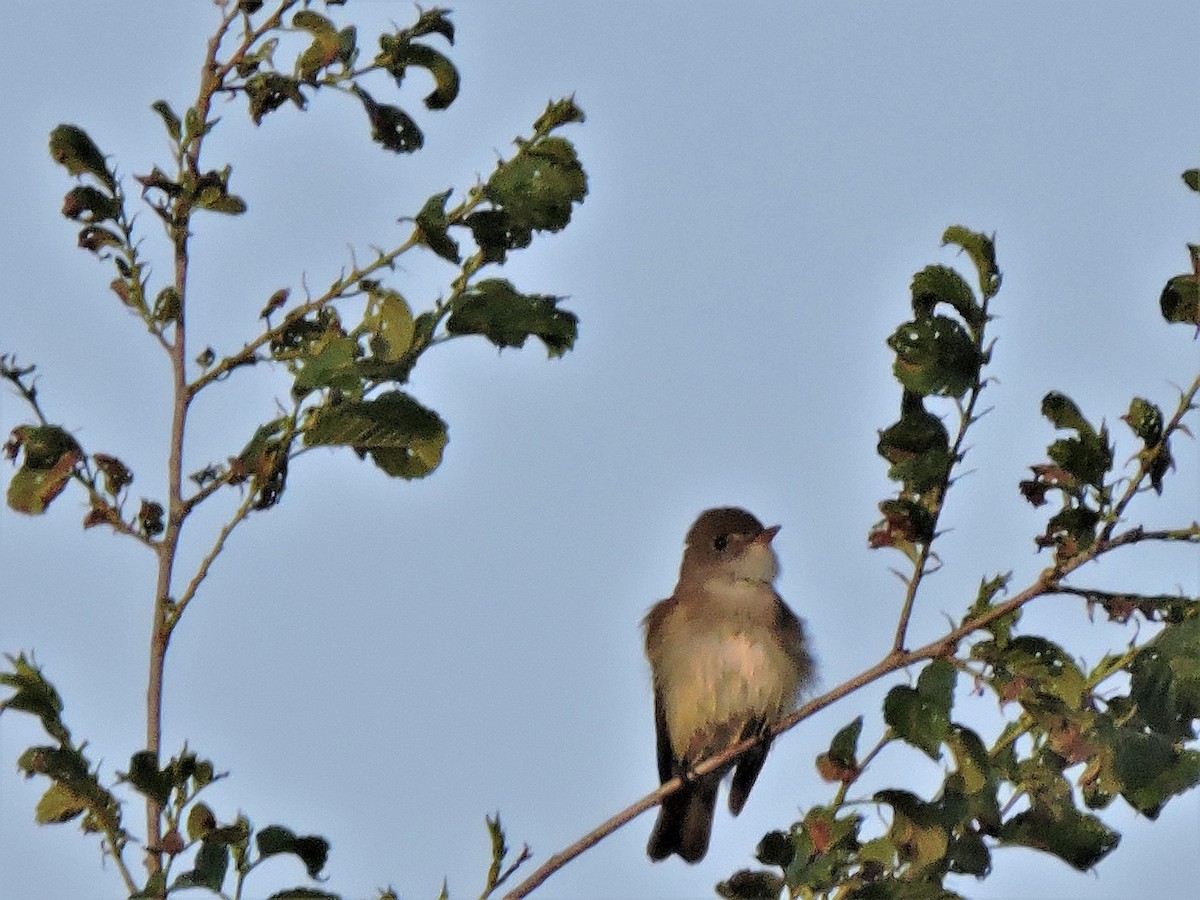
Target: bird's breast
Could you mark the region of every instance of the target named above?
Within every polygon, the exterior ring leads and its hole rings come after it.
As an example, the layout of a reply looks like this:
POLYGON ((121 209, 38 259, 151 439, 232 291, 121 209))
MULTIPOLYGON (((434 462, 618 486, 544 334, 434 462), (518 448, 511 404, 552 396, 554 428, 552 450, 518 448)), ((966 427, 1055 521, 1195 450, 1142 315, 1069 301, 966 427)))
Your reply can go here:
POLYGON ((657 675, 669 734, 676 757, 691 760, 717 752, 740 738, 749 724, 776 721, 792 709, 799 687, 800 672, 772 634, 765 628, 750 626, 691 629, 663 654, 657 675))

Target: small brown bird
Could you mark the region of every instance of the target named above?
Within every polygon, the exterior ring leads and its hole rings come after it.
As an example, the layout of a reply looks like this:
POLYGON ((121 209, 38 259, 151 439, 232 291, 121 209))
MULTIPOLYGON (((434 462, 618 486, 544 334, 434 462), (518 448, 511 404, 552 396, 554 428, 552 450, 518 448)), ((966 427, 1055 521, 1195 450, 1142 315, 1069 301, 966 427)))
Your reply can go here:
MULTIPOLYGON (((719 784, 728 768, 700 777, 690 776, 694 765, 745 738, 761 734, 794 709, 800 692, 811 680, 814 663, 806 648, 803 624, 774 591, 779 561, 770 543, 780 526, 765 528, 757 518, 740 508, 717 508, 702 513, 688 533, 679 580, 672 596, 656 604, 645 618, 646 646, 654 687, 658 772, 663 783, 679 775, 686 784, 664 800, 647 848, 650 859, 658 861, 674 853, 693 864, 707 853, 719 784)), ((729 796, 729 808, 735 816, 741 811, 769 750, 765 742, 742 755, 737 761, 729 796)))

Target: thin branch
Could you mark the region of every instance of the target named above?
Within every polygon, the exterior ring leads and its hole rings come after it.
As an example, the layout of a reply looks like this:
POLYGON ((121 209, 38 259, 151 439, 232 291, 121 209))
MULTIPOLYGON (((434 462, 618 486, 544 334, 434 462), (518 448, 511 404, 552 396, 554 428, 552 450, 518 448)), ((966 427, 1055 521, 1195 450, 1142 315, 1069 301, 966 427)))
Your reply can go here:
POLYGON ((223 550, 226 541, 239 524, 249 515, 258 499, 257 491, 249 490, 232 518, 222 527, 214 544, 199 566, 194 576, 174 604, 167 619, 167 629, 173 629, 185 609, 192 600, 201 584, 206 578, 213 563, 223 550))
POLYGON ((183 510, 185 515, 219 489, 231 483, 233 475, 232 470, 227 468, 224 472, 199 488, 195 494, 183 499, 183 510))
POLYGON ((350 273, 339 278, 321 295, 289 310, 278 325, 265 331, 239 351, 217 362, 188 386, 189 395, 194 396, 209 384, 222 378, 240 366, 251 364, 256 361, 258 351, 287 332, 294 324, 306 316, 343 297, 347 289, 383 268, 390 267, 398 257, 419 243, 419 233, 415 232, 394 250, 379 255, 375 261, 361 268, 355 267, 350 273))
MULTIPOLYGON (((969 428, 991 409, 987 410, 976 416, 975 411, 979 398, 990 380, 977 377, 970 391, 966 407, 959 409, 959 427, 951 449, 951 462, 937 491, 937 503, 933 513, 932 529, 935 538, 937 525, 944 507, 950 485, 955 480, 954 471, 961 463, 966 453, 964 442, 969 428)), ((903 651, 917 592, 923 578, 928 572, 928 564, 932 554, 932 538, 922 544, 921 551, 915 564, 912 578, 907 581, 907 587, 892 645, 893 652, 903 651)), ((983 341, 986 324, 990 319, 987 315, 989 296, 983 296, 981 308, 985 324, 980 326, 974 340, 976 349, 982 356, 981 368, 989 362, 991 357, 990 347, 985 351, 983 341)))
MULTIPOLYGON (((1139 492, 1143 483, 1150 475, 1151 462, 1142 457, 1139 461, 1138 471, 1128 484, 1124 492, 1113 507, 1107 523, 1100 533, 1097 542, 1109 546, 1118 546, 1111 537, 1125 510, 1139 492)), ((1200 374, 1197 374, 1189 388, 1181 393, 1180 400, 1175 412, 1163 430, 1162 440, 1164 444, 1174 434, 1182 428, 1182 421, 1185 415, 1196 408, 1196 398, 1200 390, 1200 374)), ((1131 543, 1142 538, 1136 537, 1124 542, 1131 543)), ((1140 529, 1132 529, 1124 535, 1140 531, 1140 529)), ((1185 537, 1184 540, 1195 540, 1195 537, 1185 537)))
POLYGON ((89 499, 93 508, 100 506, 112 511, 114 515, 106 517, 103 524, 110 526, 115 532, 131 538, 154 552, 158 552, 159 546, 157 542, 121 517, 119 509, 108 502, 102 493, 96 489, 94 482, 82 473, 77 471, 72 475, 88 491, 89 499))
POLYGON ((15 357, 0 356, 0 376, 11 383, 29 406, 37 417, 42 426, 48 426, 49 422, 43 412, 37 399, 37 390, 35 384, 26 385, 24 381, 25 376, 30 375, 35 371, 36 366, 32 365, 22 368, 18 366, 15 357), (8 364, 11 357, 12 363, 8 364))
POLYGON ((125 884, 130 896, 135 895, 139 890, 123 857, 117 846, 117 842, 112 833, 106 832, 104 840, 109 844, 108 854, 114 861, 121 877, 125 884))
POLYGON ((1051 593, 1076 596, 1093 602, 1106 601, 1116 602, 1124 600, 1147 603, 1156 605, 1181 601, 1190 601, 1200 603, 1200 598, 1193 598, 1175 594, 1162 594, 1150 595, 1131 592, 1108 591, 1090 588, 1081 588, 1065 585, 1057 585, 1051 593))
MULTIPOLYGON (((187 353, 186 336, 191 199, 176 198, 169 229, 173 251, 174 283, 178 304, 169 352, 171 362, 173 397, 167 472, 168 496, 166 526, 157 548, 159 556, 154 600, 147 684, 146 748, 157 760, 161 748, 163 693, 166 654, 177 615, 170 596, 174 565, 183 524, 190 510, 182 496, 183 458, 188 408, 192 398, 187 379, 187 353)), ((195 110, 198 126, 181 150, 180 170, 185 164, 193 175, 199 171, 200 152, 207 129, 214 87, 218 84, 216 56, 227 32, 237 15, 236 6, 226 12, 209 42, 201 73, 195 110)), ((161 846, 161 805, 149 796, 146 801, 146 870, 153 875, 163 870, 162 850, 149 850, 161 846)))

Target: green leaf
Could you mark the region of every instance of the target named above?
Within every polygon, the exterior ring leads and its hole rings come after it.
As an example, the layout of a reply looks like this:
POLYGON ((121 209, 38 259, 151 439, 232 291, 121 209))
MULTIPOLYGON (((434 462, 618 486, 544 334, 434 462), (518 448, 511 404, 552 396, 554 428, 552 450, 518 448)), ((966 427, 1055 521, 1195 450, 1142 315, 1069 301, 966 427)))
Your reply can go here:
POLYGON ((1053 804, 1037 800, 1032 808, 1017 814, 1003 824, 998 837, 1001 844, 1024 846, 1043 851, 1058 857, 1080 871, 1088 871, 1115 848, 1120 840, 1119 835, 1094 816, 1078 812, 1068 796, 1053 804))
POLYGON ((115 192, 116 182, 114 177, 107 167, 104 156, 96 145, 83 129, 69 124, 61 124, 52 130, 49 141, 50 154, 53 160, 66 168, 69 175, 76 176, 90 174, 108 188, 110 193, 115 192))
MULTIPOLYGON (((964 618, 963 623, 973 620, 986 613, 992 608, 994 598, 1000 593, 1007 590, 1007 586, 1011 578, 1012 571, 981 581, 976 599, 964 618)), ((1020 614, 1019 608, 989 623, 986 628, 993 636, 993 640, 997 646, 1003 648, 1010 640, 1012 630, 1020 614)))
POLYGON ((204 887, 215 892, 219 892, 224 881, 229 861, 229 849, 226 841, 207 839, 202 842, 196 855, 193 869, 180 874, 172 885, 171 891, 188 887, 204 887))
POLYGON ((140 793, 155 800, 161 807, 168 803, 174 783, 169 771, 159 769, 157 763, 157 755, 150 751, 138 751, 131 756, 128 773, 124 773, 124 779, 140 793))
POLYGON ((286 487, 288 461, 294 435, 290 418, 281 417, 259 427, 242 452, 230 462, 231 471, 230 484, 240 484, 250 477, 255 492, 260 495, 255 509, 267 509, 277 503, 286 487))
POLYGON ((1053 390, 1043 398, 1041 412, 1057 428, 1078 431, 1078 438, 1068 438, 1057 440, 1049 446, 1047 452, 1050 459, 1081 482, 1092 485, 1099 489, 1103 489, 1104 477, 1112 467, 1113 461, 1112 450, 1108 443, 1107 429, 1102 427, 1098 432, 1084 417, 1076 404, 1069 397, 1053 390))
POLYGON ((197 197, 196 206, 207 210, 224 214, 237 215, 244 213, 248 207, 245 202, 240 196, 214 191, 204 191, 197 197))
POLYGON ((500 162, 482 190, 484 197, 504 210, 510 231, 519 232, 534 230, 560 231, 570 221, 572 204, 582 202, 587 192, 587 178, 571 143, 559 137, 545 137, 525 145, 512 159, 500 162))
POLYGON ((1119 728, 1114 742, 1113 772, 1118 782, 1121 795, 1134 809, 1152 819, 1156 819, 1161 809, 1170 798, 1190 789, 1200 783, 1200 751, 1181 748, 1171 740, 1159 734, 1145 734, 1131 728, 1119 728))
POLYGON ((418 237, 421 243, 428 247, 439 256, 453 263, 461 263, 458 244, 448 236, 447 230, 449 224, 445 209, 446 204, 452 192, 448 190, 442 193, 431 196, 418 213, 414 221, 418 237))
POLYGON ((307 101, 300 89, 300 84, 297 80, 273 71, 255 73, 246 80, 244 87, 249 103, 248 111, 257 126, 265 116, 290 101, 299 109, 305 109, 307 101))
POLYGON ((956 676, 954 667, 944 660, 935 660, 922 670, 915 689, 902 685, 894 687, 886 696, 883 709, 885 721, 900 738, 920 749, 934 760, 940 759, 940 746, 947 738, 951 725, 949 718, 956 676))
MULTIPOLYGON (((956 771, 960 777, 963 792, 969 795, 977 794, 995 786, 995 779, 992 774, 988 751, 975 731, 955 725, 949 732, 946 741, 955 759, 956 771)), ((992 795, 994 799, 994 789, 992 795)))
POLYGON ((887 339, 887 344, 897 354, 892 373, 905 389, 919 395, 938 395, 950 397, 962 397, 976 382, 984 359, 971 338, 956 320, 941 315, 909 321, 901 326, 887 339))
POLYGON ((7 491, 7 503, 14 511, 34 515, 43 513, 51 502, 63 491, 83 456, 81 448, 70 433, 57 426, 43 426, 23 425, 14 429, 5 447, 11 457, 24 450, 24 459, 22 465, 10 480, 7 491))
POLYGON ((857 758, 857 747, 865 717, 861 715, 843 728, 832 739, 829 750, 817 757, 816 764, 819 773, 824 780, 832 782, 848 782, 857 777, 861 771, 857 758))
POLYGON ((423 144, 424 138, 422 132, 411 117, 398 107, 378 103, 364 90, 356 84, 352 88, 353 93, 359 98, 368 116, 372 129, 372 139, 388 150, 399 153, 410 153, 419 149, 423 144))
POLYGON ((1051 391, 1044 396, 1041 406, 1041 414, 1052 422, 1055 428, 1076 430, 1081 432, 1094 433, 1094 429, 1071 398, 1059 392, 1051 391))
POLYGON ((1002 701, 1017 700, 1028 709, 1051 708, 1056 712, 1082 710, 1089 701, 1089 690, 1086 678, 1080 668, 1061 646, 1040 636, 1020 635, 1002 647, 989 641, 972 646, 971 657, 988 663, 993 669, 991 680, 1002 701))
POLYGON ((1200 327, 1200 275, 1186 274, 1173 277, 1167 283, 1160 296, 1161 313, 1168 323, 1184 323, 1200 327))
POLYGON ((950 844, 951 835, 943 820, 943 815, 937 804, 927 802, 905 790, 880 790, 873 797, 875 802, 888 804, 893 810, 893 821, 889 834, 897 849, 900 859, 911 866, 911 875, 936 866, 944 859, 950 844))
POLYGON ((918 494, 940 487, 945 483, 953 463, 953 455, 950 451, 948 433, 941 419, 926 410, 920 395, 905 390, 902 400, 900 420, 879 433, 877 452, 892 465, 888 473, 889 478, 901 482, 907 491, 918 494))
POLYGON ((264 857, 285 853, 296 855, 303 863, 309 876, 314 879, 319 876, 327 861, 329 849, 329 842, 320 836, 298 836, 284 826, 273 825, 256 832, 255 839, 259 854, 264 857))
POLYGON ((419 43, 411 43, 407 48, 405 63, 419 66, 428 70, 435 80, 435 89, 422 100, 428 109, 433 110, 447 109, 457 97, 460 87, 459 72, 446 56, 434 49, 419 43))
POLYGON ((937 303, 945 303, 958 312, 973 331, 977 331, 986 321, 986 316, 971 289, 957 271, 946 266, 930 265, 914 276, 911 286, 914 313, 917 319, 930 317, 937 303))
POLYGON ((984 298, 988 299, 998 292, 1002 278, 996 262, 994 236, 988 236, 979 232, 973 232, 962 226, 950 226, 944 233, 942 239, 943 245, 957 245, 968 254, 977 270, 980 288, 984 298))
POLYGON ((159 115, 163 122, 168 134, 175 142, 179 142, 182 134, 181 121, 172 109, 167 101, 163 100, 158 100, 151 104, 151 109, 159 115))
POLYGON ((572 96, 549 102, 545 110, 534 123, 534 131, 539 134, 548 134, 552 131, 566 124, 585 121, 585 116, 583 110, 577 106, 572 96))
MULTIPOLYGON (((28 777, 39 775, 47 777, 65 791, 86 804, 87 812, 82 824, 84 832, 102 831, 122 835, 120 805, 112 794, 100 784, 87 759, 80 750, 64 742, 59 747, 39 746, 29 747, 17 760, 18 769, 28 777)), ((51 799, 46 799, 48 813, 52 808, 62 809, 60 802, 51 795, 51 799)))
POLYGON ((9 710, 21 711, 38 717, 47 733, 64 744, 70 743, 70 735, 61 718, 63 702, 55 687, 45 678, 40 668, 36 666, 22 653, 16 657, 5 656, 12 667, 12 672, 0 672, 0 684, 14 689, 14 693, 0 702, 0 715, 9 710))
POLYGON ((159 870, 148 877, 146 882, 140 890, 130 895, 130 900, 159 900, 165 893, 167 889, 166 877, 167 873, 163 870, 159 870))
POLYGON ((425 476, 439 465, 448 438, 445 424, 436 413, 422 406, 406 394, 394 390, 371 400, 341 402, 317 408, 304 428, 304 441, 309 446, 328 445, 349 446, 361 457, 369 454, 377 466, 393 477, 416 478, 425 476))
POLYGON ((883 501, 878 505, 885 518, 873 528, 869 536, 869 543, 872 548, 887 547, 894 547, 909 555, 914 544, 927 543, 933 539, 934 523, 933 517, 928 509, 912 499, 900 497, 883 501))
POLYGON ((371 348, 375 358, 386 363, 398 362, 412 346, 415 330, 415 321, 407 302, 395 291, 381 290, 376 293, 378 308, 375 319, 371 348))
POLYGON ((100 221, 115 220, 121 212, 121 206, 115 198, 91 185, 78 185, 65 195, 62 210, 63 217, 91 224, 100 221))
POLYGON ((777 900, 786 885, 782 878, 770 872, 760 871, 740 870, 728 879, 717 884, 714 889, 718 895, 729 900, 777 900))
POLYGON ((294 887, 271 894, 267 900, 342 900, 341 895, 315 889, 303 887, 294 887))
POLYGON ((1161 494, 1166 473, 1174 466, 1168 441, 1164 441, 1164 419, 1162 411, 1158 406, 1143 398, 1135 397, 1131 402, 1128 412, 1121 417, 1144 443, 1144 448, 1138 454, 1156 492, 1161 494))
POLYGON ((449 334, 480 334, 498 347, 522 347, 529 336, 536 336, 543 342, 550 357, 561 356, 572 347, 577 336, 577 318, 573 313, 558 309, 557 305, 562 298, 546 295, 526 295, 519 292, 505 279, 487 279, 470 286, 455 304, 446 326, 449 334))
POLYGON ((1192 169, 1184 170, 1181 176, 1185 184, 1193 191, 1200 192, 1200 169, 1192 169))
POLYGON ((1200 618, 1192 618, 1165 628, 1156 637, 1141 648, 1129 667, 1131 676, 1130 697, 1137 705, 1138 713, 1155 732, 1174 741, 1191 740, 1196 737, 1194 722, 1200 715, 1200 618))
POLYGON ((314 11, 306 9, 298 12, 294 15, 292 22, 293 27, 306 31, 313 37, 313 42, 301 53, 296 62, 296 73, 300 80, 311 84, 315 82, 320 71, 341 58, 343 50, 341 36, 332 21, 314 11))
POLYGON ((260 426, 247 444, 235 459, 235 478, 233 483, 239 483, 246 477, 252 475, 264 475, 274 468, 279 450, 279 438, 285 434, 290 421, 287 417, 281 417, 260 426))
POLYGON ((770 865, 785 868, 791 863, 795 855, 795 846, 790 835, 781 831, 773 831, 766 834, 757 846, 755 853, 756 859, 765 865, 770 865))
POLYGON ((1148 446, 1156 445, 1162 441, 1164 420, 1161 409, 1155 404, 1141 397, 1134 397, 1131 401, 1128 412, 1121 417, 1129 426, 1136 436, 1148 446))
POLYGON ((41 797, 35 809, 35 820, 39 825, 64 823, 75 818, 88 809, 88 803, 63 783, 55 782, 41 797))
POLYGON ((205 837, 217 827, 217 821, 214 813, 206 804, 197 802, 193 805, 189 811, 186 821, 186 830, 189 841, 194 841, 205 837))
POLYGON ((428 45, 410 40, 415 34, 410 30, 402 30, 393 34, 384 34, 379 37, 380 51, 374 62, 392 75, 399 86, 402 82, 410 65, 426 69, 434 79, 435 89, 423 99, 426 107, 432 110, 441 110, 451 105, 458 95, 460 84, 459 72, 446 56, 428 45))
POLYGON ((298 400, 321 388, 330 388, 352 395, 361 394, 361 381, 355 366, 360 352, 357 342, 350 337, 330 332, 312 348, 312 356, 304 357, 292 388, 292 396, 298 400))
POLYGON ((110 229, 93 225, 89 225, 80 230, 77 239, 77 245, 81 248, 96 254, 102 258, 108 257, 104 252, 107 248, 123 246, 123 241, 121 237, 110 229))
POLYGON ((292 26, 307 31, 315 37, 329 37, 337 35, 337 29, 330 19, 308 9, 296 12, 292 20, 292 26))
POLYGON ((455 41, 455 30, 453 24, 448 17, 450 10, 436 7, 427 10, 422 10, 417 22, 408 30, 414 37, 418 37, 429 34, 438 34, 444 37, 451 45, 455 41))

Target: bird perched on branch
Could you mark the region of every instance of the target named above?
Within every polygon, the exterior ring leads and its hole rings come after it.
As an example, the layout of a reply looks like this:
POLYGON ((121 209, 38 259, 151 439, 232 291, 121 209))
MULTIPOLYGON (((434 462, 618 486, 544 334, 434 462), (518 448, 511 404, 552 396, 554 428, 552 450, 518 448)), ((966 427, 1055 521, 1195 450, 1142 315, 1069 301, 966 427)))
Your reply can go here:
POLYGON ((800 692, 812 678, 814 664, 806 646, 803 624, 773 589, 780 564, 771 543, 780 526, 765 528, 757 518, 740 508, 717 508, 702 513, 687 534, 678 584, 671 597, 657 603, 645 618, 646 651, 653 678, 659 779, 664 783, 677 776, 685 780, 682 788, 664 799, 646 851, 656 861, 674 854, 693 864, 707 853, 720 780, 735 766, 728 803, 734 816, 740 812, 765 760, 770 744, 765 741, 746 752, 728 766, 703 776, 692 775, 694 765, 744 739, 760 735, 794 709, 800 692))

